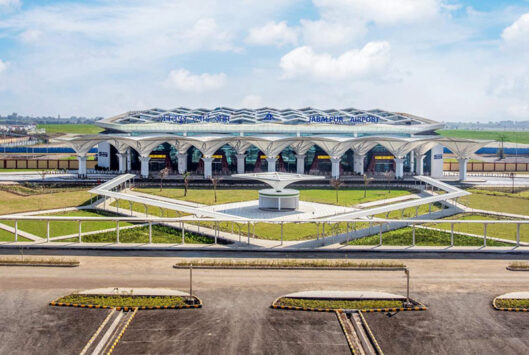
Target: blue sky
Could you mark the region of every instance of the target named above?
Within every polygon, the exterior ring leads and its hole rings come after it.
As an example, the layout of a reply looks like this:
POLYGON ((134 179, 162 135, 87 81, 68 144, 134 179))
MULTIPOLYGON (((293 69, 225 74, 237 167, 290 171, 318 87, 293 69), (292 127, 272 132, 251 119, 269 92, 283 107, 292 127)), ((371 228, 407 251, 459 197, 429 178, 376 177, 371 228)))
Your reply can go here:
POLYGON ((60 115, 109 116, 132 110, 156 107, 259 107, 263 106, 337 108, 381 109, 410 113, 442 121, 462 121, 529 120, 529 1, 433 0, 280 0, 108 1, 0 0, 0 114, 60 115))

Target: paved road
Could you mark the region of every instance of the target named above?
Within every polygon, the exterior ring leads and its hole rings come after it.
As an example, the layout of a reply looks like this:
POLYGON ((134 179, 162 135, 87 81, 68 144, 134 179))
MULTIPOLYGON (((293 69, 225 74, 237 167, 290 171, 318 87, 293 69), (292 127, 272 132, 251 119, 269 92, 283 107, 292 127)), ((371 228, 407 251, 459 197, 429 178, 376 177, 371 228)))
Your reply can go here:
MULTIPOLYGON (((116 350, 117 354, 134 353, 242 353, 340 353, 346 351, 345 340, 334 314, 274 310, 267 308, 275 298, 287 293, 311 289, 374 290, 405 294, 404 274, 393 272, 305 271, 194 270, 194 291, 205 303, 204 309, 175 311, 143 311, 133 321, 116 350)), ((504 270, 509 260, 455 259, 440 259, 402 259, 411 269, 411 295, 431 308, 425 312, 401 313, 389 318, 383 315, 368 315, 368 319, 383 349, 389 354, 426 353, 481 353, 500 349, 505 353, 523 353, 529 346, 529 313, 510 314, 492 311, 489 303, 495 295, 529 289, 529 274, 504 270)), ((80 350, 105 316, 105 311, 47 307, 47 303, 58 296, 77 290, 100 287, 174 287, 185 291, 188 286, 188 271, 171 269, 174 257, 94 257, 81 256, 81 267, 72 269, 15 267, 0 267, 0 316, 1 321, 0 354, 75 353, 80 350)))

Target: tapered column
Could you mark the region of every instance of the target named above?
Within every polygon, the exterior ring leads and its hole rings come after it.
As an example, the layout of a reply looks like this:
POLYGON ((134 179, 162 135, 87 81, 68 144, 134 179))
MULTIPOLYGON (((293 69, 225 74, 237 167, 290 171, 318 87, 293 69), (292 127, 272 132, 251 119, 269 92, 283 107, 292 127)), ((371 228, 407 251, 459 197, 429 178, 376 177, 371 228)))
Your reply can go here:
POLYGON ((424 170, 423 165, 424 167, 424 161, 425 155, 421 154, 416 154, 416 168, 415 173, 416 171, 417 175, 422 175, 424 174, 424 170))
POLYGON ((364 173, 364 163, 365 155, 357 154, 355 152, 354 156, 354 160, 353 165, 354 171, 356 174, 363 175, 364 173))
POLYGON ((117 153, 116 155, 118 158, 118 165, 119 173, 121 174, 125 173, 126 163, 126 154, 124 153, 117 153))
POLYGON ((204 163, 204 178, 208 178, 212 177, 212 163, 214 159, 213 157, 208 156, 204 156, 202 159, 204 163))
POLYGON ((394 158, 394 160, 396 164, 395 174, 395 178, 397 178, 398 179, 403 177, 404 158, 394 158))
POLYGON ((467 168, 468 158, 460 158, 459 160, 458 158, 459 168, 459 181, 465 181, 467 177, 467 168))
POLYGON ((340 175, 340 165, 341 157, 332 157, 330 158, 331 162, 331 175, 333 178, 338 179, 340 175))
POLYGON ((132 164, 131 166, 132 159, 131 154, 132 156, 131 152, 131 148, 128 148, 127 151, 127 172, 130 172, 132 169, 132 164))
POLYGON ((245 172, 245 161, 246 155, 244 154, 236 154, 237 162, 237 173, 240 174, 244 174, 245 172))
POLYGON ((186 153, 179 153, 177 154, 178 164, 178 170, 179 174, 184 174, 187 170, 187 160, 188 154, 186 153))
POLYGON ((296 154, 296 158, 297 166, 296 172, 299 174, 304 174, 305 159, 306 155, 304 154, 296 154))
POLYGON ((277 158, 275 157, 268 157, 266 158, 268 165, 268 172, 275 172, 276 170, 276 164, 277 158))
POLYGON ((412 174, 415 173, 415 154, 412 153, 414 152, 410 153, 410 171, 412 174))
POLYGON ((141 177, 146 178, 148 178, 149 174, 149 164, 150 158, 149 156, 145 157, 140 156, 139 159, 141 163, 141 169, 140 174, 141 172, 141 177))
POLYGON ((87 157, 83 155, 84 156, 78 156, 78 161, 79 165, 78 170, 78 175, 82 176, 86 176, 87 172, 86 164, 87 158, 87 157))

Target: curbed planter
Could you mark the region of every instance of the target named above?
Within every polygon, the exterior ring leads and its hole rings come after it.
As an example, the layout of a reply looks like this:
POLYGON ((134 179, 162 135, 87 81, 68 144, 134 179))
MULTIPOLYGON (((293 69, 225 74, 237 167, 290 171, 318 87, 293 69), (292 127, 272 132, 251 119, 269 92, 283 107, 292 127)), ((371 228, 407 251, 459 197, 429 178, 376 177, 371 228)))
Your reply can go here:
MULTIPOLYGON (((280 266, 248 265, 218 266, 193 265, 193 269, 257 269, 280 270, 345 270, 352 271, 356 270, 389 271, 399 271, 404 269, 406 267, 322 267, 300 266, 286 266, 284 267, 280 266)), ((182 265, 173 265, 173 268, 178 269, 189 269, 189 265, 186 266, 182 265)))
POLYGON ((510 271, 524 271, 528 272, 529 270, 529 268, 513 268, 509 266, 507 266, 506 269, 510 271))
POLYGON ((50 263, 46 264, 42 263, 4 263, 0 262, 0 266, 18 266, 39 267, 76 267, 80 266, 80 263, 66 264, 58 264, 50 263))

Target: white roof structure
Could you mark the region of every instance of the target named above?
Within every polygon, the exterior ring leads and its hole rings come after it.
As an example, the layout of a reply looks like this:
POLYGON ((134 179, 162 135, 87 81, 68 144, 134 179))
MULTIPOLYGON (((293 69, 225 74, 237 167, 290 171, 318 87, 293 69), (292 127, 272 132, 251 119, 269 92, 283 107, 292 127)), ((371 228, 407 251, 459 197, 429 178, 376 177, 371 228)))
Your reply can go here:
POLYGON ((322 180, 326 178, 323 176, 318 176, 301 174, 297 174, 277 172, 269 172, 265 173, 257 173, 237 174, 233 174, 232 177, 244 179, 252 179, 260 181, 266 183, 272 187, 275 191, 281 191, 290 184, 301 181, 314 180, 322 180))

